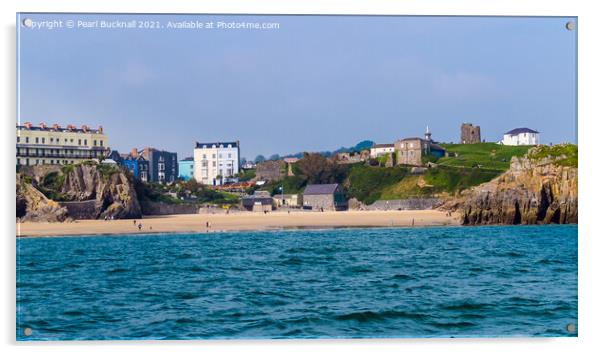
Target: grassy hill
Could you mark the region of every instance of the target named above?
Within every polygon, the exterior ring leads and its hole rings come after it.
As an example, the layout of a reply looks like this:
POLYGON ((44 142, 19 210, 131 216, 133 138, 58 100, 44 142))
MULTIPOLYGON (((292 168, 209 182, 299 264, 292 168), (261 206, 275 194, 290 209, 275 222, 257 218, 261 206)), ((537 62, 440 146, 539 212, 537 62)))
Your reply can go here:
POLYGON ((353 197, 369 205, 377 200, 384 200, 429 197, 442 193, 448 193, 452 194, 488 181, 499 175, 502 171, 474 168, 470 168, 447 166, 441 166, 427 169, 423 174, 410 174, 410 167, 376 167, 361 165, 356 165, 350 170, 346 184, 349 197, 353 197))
MULTIPOLYGON (((494 143, 479 143, 477 144, 441 144, 448 151, 450 156, 437 159, 430 159, 438 165, 417 174, 412 174, 412 168, 408 166, 384 167, 367 165, 362 163, 339 166, 336 182, 342 183, 345 188, 348 197, 355 198, 369 205, 377 200, 386 200, 436 196, 442 194, 453 194, 491 180, 508 169, 512 156, 524 156, 531 146, 505 146, 494 143)), ((268 183, 261 188, 275 194, 279 193, 278 187, 282 185, 286 193, 302 193, 309 180, 308 176, 303 176, 298 167, 294 165, 293 170, 297 176, 287 177, 280 181, 268 183)), ((567 151, 555 149, 554 153, 567 155, 567 151)), ((322 181, 318 183, 332 183, 336 181, 322 181)), ((546 151, 542 155, 550 153, 546 151)))
POLYGON ((441 144, 447 151, 451 155, 457 155, 453 156, 440 158, 436 163, 442 166, 459 167, 469 168, 476 167, 484 169, 503 171, 509 168, 511 158, 514 156, 524 156, 532 146, 511 146, 501 145, 494 143, 478 143, 476 144, 441 144))

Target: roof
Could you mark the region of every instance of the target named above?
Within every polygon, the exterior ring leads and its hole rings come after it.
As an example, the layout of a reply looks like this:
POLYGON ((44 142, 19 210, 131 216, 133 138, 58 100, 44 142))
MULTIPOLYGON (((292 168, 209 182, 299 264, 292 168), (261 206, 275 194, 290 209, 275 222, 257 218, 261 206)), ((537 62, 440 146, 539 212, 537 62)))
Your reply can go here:
POLYGON ((515 135, 523 133, 539 133, 538 131, 532 130, 533 129, 522 127, 524 128, 516 128, 509 131, 504 134, 509 135, 515 135))
POLYGON ((213 144, 217 147, 226 147, 230 144, 232 148, 238 147, 238 142, 234 141, 235 142, 196 142, 195 148, 212 148, 213 144))
POLYGON ((418 137, 407 137, 409 138, 405 138, 398 140, 401 141, 417 140, 419 140, 424 141, 425 139, 418 137))
POLYGON ((430 147, 432 151, 433 150, 438 150, 445 151, 445 149, 437 144, 432 143, 430 147))
POLYGON ((376 144, 371 147, 373 148, 390 148, 394 147, 394 144, 390 143, 392 144, 376 144))
POLYGON ((16 125, 18 130, 41 131, 64 132, 78 133, 95 134, 105 134, 99 129, 95 129, 89 128, 86 130, 79 128, 74 127, 70 129, 66 127, 61 127, 55 128, 51 126, 47 126, 44 128, 37 126, 30 126, 29 128, 24 125, 16 125))
POLYGON ((338 188, 338 184, 310 184, 312 185, 307 185, 303 193, 305 195, 316 195, 333 194, 336 190, 338 188))
POLYGON ((187 161, 194 161, 194 158, 192 157, 188 157, 186 158, 185 158, 181 160, 180 161, 180 162, 187 161))

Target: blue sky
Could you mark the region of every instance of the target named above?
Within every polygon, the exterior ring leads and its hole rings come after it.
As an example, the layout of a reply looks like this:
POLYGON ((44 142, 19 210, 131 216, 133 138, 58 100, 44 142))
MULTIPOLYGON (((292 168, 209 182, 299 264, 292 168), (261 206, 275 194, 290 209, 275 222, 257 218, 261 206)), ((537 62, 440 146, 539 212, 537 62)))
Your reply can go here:
POLYGON ((480 125, 483 139, 498 141, 506 131, 520 126, 540 130, 542 143, 576 142, 576 32, 564 28, 569 18, 291 16, 259 16, 26 14, 20 17, 35 20, 158 20, 165 26, 168 20, 278 22, 277 30, 219 29, 184 30, 166 29, 33 29, 19 26, 20 120, 45 123, 103 125, 111 147, 124 152, 136 147, 150 146, 177 152, 180 158, 191 156, 195 141, 240 140, 242 157, 253 158, 258 154, 265 155, 336 149, 341 146, 351 146, 364 139, 385 143, 404 137, 422 135, 427 124, 435 140, 444 142, 458 141, 462 121, 480 125))

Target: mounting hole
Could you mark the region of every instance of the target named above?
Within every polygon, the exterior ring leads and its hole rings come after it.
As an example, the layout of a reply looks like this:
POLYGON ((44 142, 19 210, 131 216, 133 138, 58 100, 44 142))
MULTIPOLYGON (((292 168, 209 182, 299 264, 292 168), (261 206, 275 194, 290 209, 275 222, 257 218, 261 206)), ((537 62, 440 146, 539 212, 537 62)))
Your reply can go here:
POLYGON ((575 325, 571 323, 572 324, 568 324, 566 327, 567 332, 572 333, 574 333, 576 329, 575 325))
POLYGON ((26 326, 23 330, 23 334, 26 336, 31 336, 33 332, 31 328, 27 327, 26 326))
POLYGON ((568 21, 565 25, 565 26, 567 30, 571 31, 575 29, 575 23, 572 21, 568 21))

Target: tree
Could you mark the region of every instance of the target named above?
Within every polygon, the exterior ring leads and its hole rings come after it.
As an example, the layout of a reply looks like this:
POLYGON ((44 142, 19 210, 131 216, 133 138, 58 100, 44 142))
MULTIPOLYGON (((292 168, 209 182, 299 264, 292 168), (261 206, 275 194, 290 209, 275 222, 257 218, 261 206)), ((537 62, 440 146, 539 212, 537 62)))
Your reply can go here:
POLYGON ((303 158, 296 163, 301 174, 307 177, 309 183, 315 183, 319 184, 324 183, 329 183, 340 182, 344 177, 345 173, 344 168, 318 153, 306 153, 303 158))
POLYGON ((260 155, 257 155, 255 159, 255 163, 264 162, 266 159, 263 155, 259 154, 260 155))
POLYGON ((280 158, 279 154, 274 154, 270 156, 269 160, 274 160, 272 161, 279 160, 280 160, 280 158))
POLYGON ((243 156, 240 160, 240 164, 243 165, 247 163, 247 159, 244 157, 243 156))

